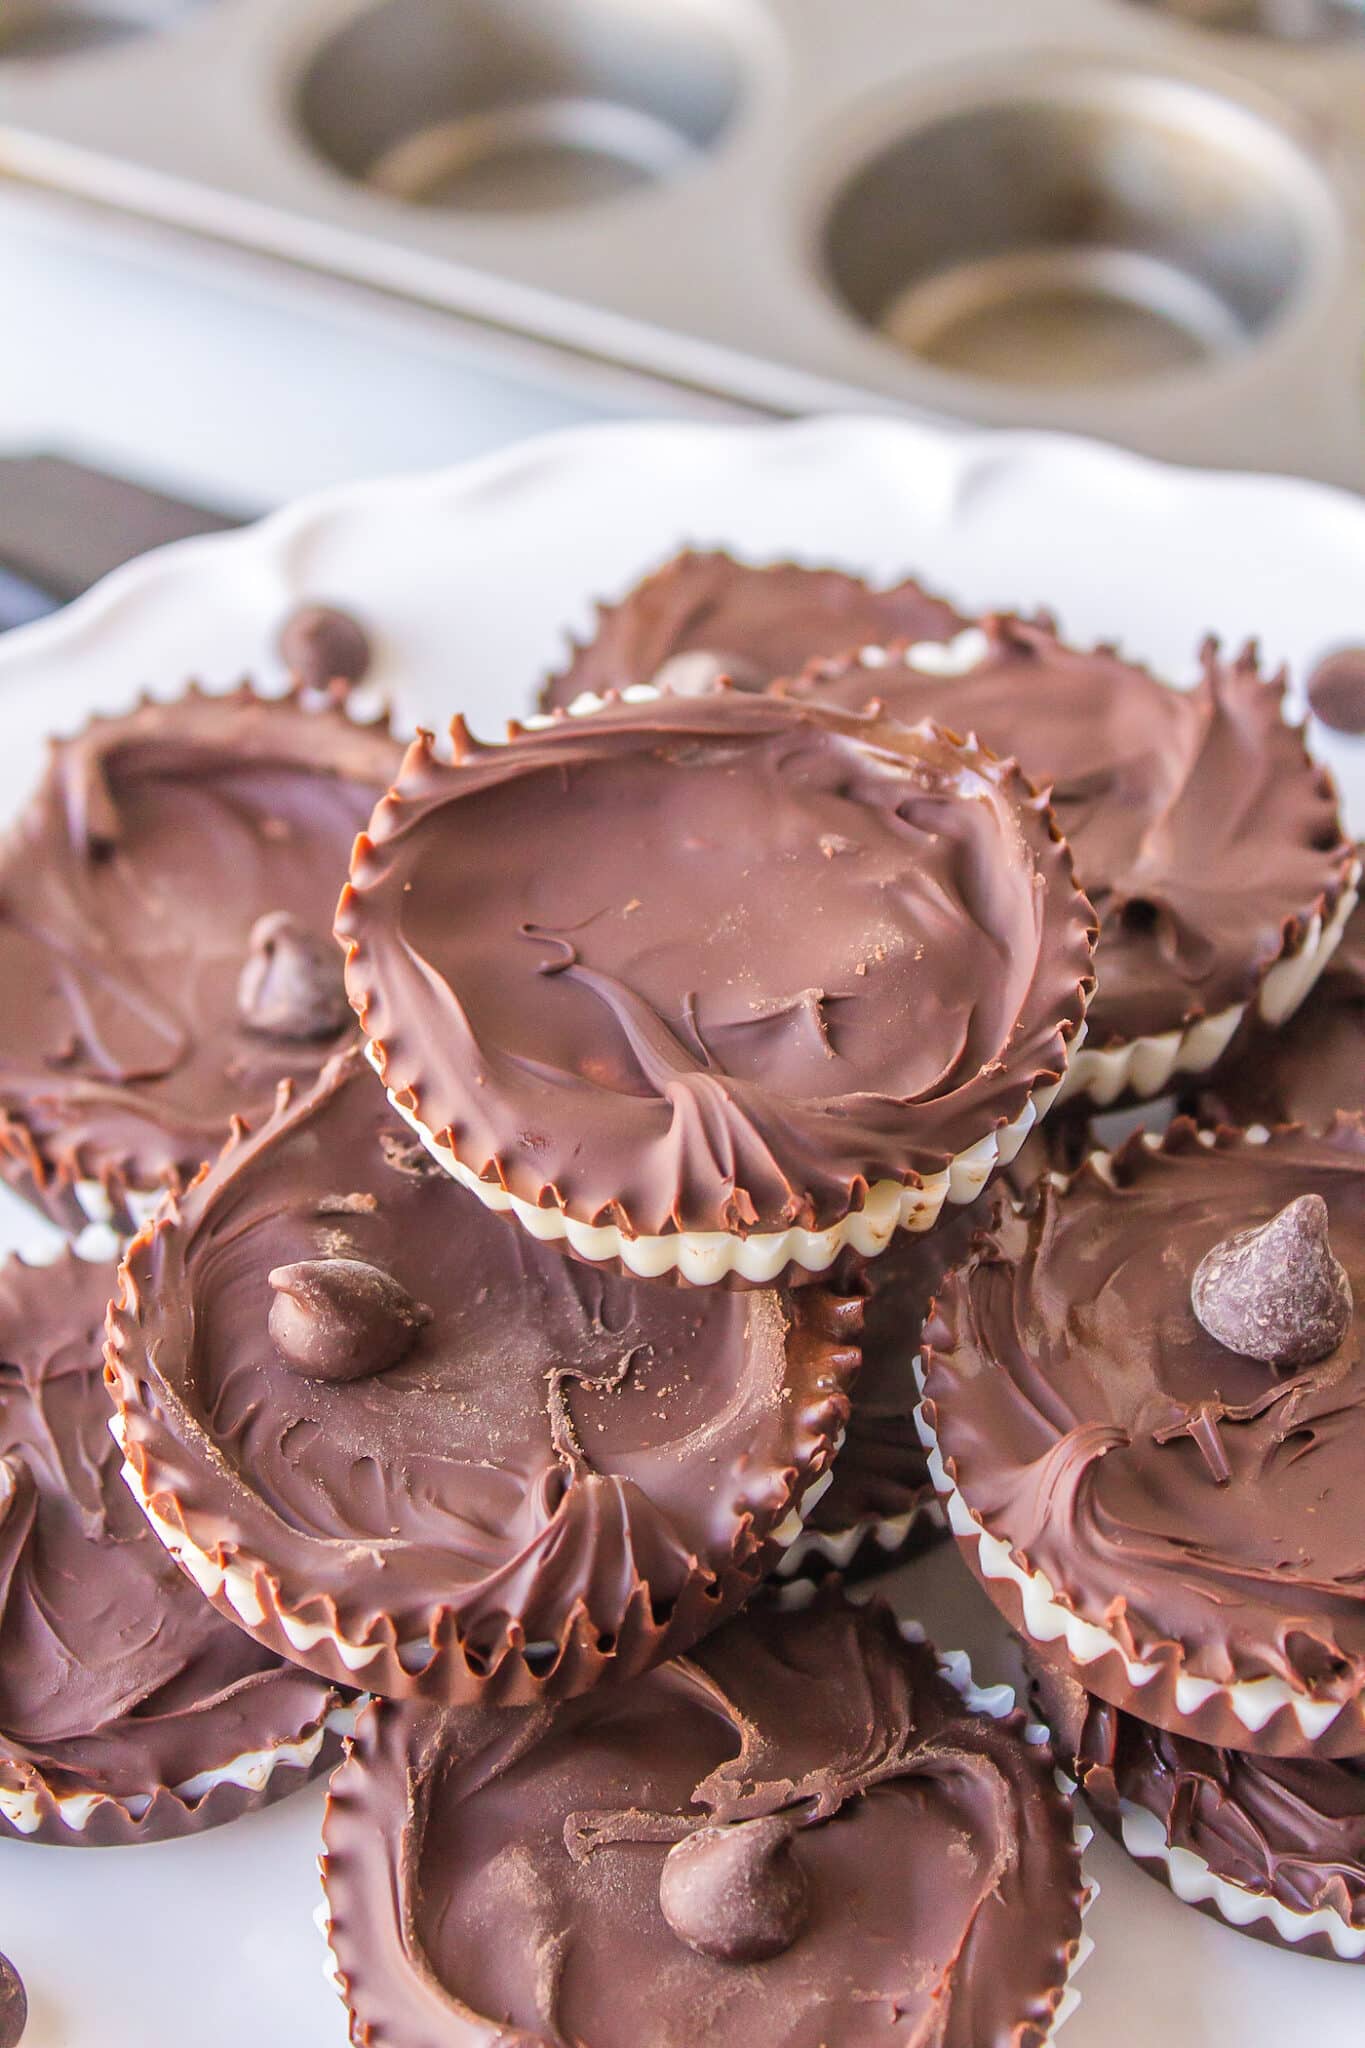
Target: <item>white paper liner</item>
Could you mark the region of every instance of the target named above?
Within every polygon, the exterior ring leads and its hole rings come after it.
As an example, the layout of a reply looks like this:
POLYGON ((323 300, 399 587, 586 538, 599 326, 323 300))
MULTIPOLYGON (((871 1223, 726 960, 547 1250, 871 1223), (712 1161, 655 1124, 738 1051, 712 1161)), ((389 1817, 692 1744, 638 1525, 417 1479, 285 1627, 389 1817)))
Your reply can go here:
MULTIPOLYGON (((185 1532, 156 1512, 127 1453, 127 1433, 123 1416, 116 1411, 110 1418, 110 1431, 123 1456, 122 1477, 156 1535, 176 1562, 190 1576, 207 1599, 226 1601, 248 1632, 259 1628, 269 1616, 257 1592, 252 1570, 237 1562, 219 1562, 193 1543, 185 1532)), ((277 1604, 270 1611, 294 1650, 305 1657, 325 1639, 359 1685, 364 1670, 385 1649, 383 1643, 357 1644, 326 1623, 309 1623, 277 1604)), ((832 1466, 813 1480, 765 1539, 784 1551, 800 1537, 804 1519, 829 1487, 834 1477, 832 1466)), ((420 1673, 433 1653, 426 1638, 398 1645, 397 1658, 406 1671, 420 1673)), ((547 1641, 527 1643, 522 1653, 526 1658, 554 1655, 559 1645, 547 1641)), ((842 1432, 833 1446, 835 1456, 843 1440, 842 1432)))
POLYGON ((775 1568, 775 1576, 784 1580, 797 1575, 810 1557, 820 1560, 840 1571, 845 1571, 866 1541, 891 1557, 908 1541, 911 1531, 923 1522, 940 1529, 947 1529, 947 1517, 936 1497, 922 1502, 897 1517, 863 1517, 839 1530, 824 1530, 807 1527, 798 1533, 775 1568))
MULTIPOLYGON (((552 728, 566 712, 573 717, 590 715, 611 702, 639 703, 656 701, 663 695, 693 697, 709 694, 725 674, 724 663, 706 650, 693 650, 669 657, 649 681, 631 685, 608 696, 585 689, 565 709, 526 717, 516 722, 516 730, 533 731, 552 728)), ((980 627, 968 626, 947 641, 921 641, 907 646, 893 657, 886 647, 874 644, 859 649, 857 659, 868 669, 883 668, 893 661, 928 675, 945 678, 967 674, 989 656, 992 642, 980 627)))
MULTIPOLYGON (((935 1432, 921 1401, 914 1416, 935 1486, 945 1506, 951 1531, 960 1542, 976 1542, 979 1569, 985 1579, 1010 1583, 1018 1593, 1025 1634, 1044 1646, 1062 1640, 1071 1659, 1083 1667, 1110 1653, 1122 1662, 1129 1684, 1139 1690, 1160 1676, 1164 1667, 1152 1661, 1130 1657, 1110 1631, 1075 1614, 1060 1602, 1050 1579, 1042 1571, 1019 1566, 1007 1545, 984 1527, 946 1471, 935 1432)), ((1174 1705, 1178 1716, 1194 1716, 1214 1697, 1221 1699, 1250 1734, 1259 1733, 1276 1712, 1289 1708, 1306 1743, 1320 1741, 1340 1715, 1344 1702, 1309 1699, 1275 1674, 1223 1683, 1179 1672, 1174 1677, 1174 1705)), ((926 1374, 918 1356, 913 1365, 923 1394, 926 1374)))
MULTIPOLYGON (((1057 1096, 1060 1082, 1036 1089, 1014 1121, 984 1136, 915 1188, 887 1179, 872 1184, 862 1207, 823 1232, 797 1227, 745 1236, 723 1231, 628 1235, 614 1225, 589 1225, 558 1207, 540 1207, 479 1176, 453 1155, 389 1089, 388 1100, 438 1165, 494 1212, 509 1214, 541 1242, 565 1241, 578 1256, 594 1263, 617 1260, 637 1278, 658 1278, 676 1270, 693 1285, 715 1284, 732 1273, 756 1284, 771 1284, 793 1264, 811 1273, 826 1272, 846 1245, 868 1259, 887 1249, 898 1227, 917 1233, 932 1228, 947 1201, 965 1206, 975 1200, 998 1167, 1008 1166, 1057 1096)), ((372 1042, 365 1051, 377 1074, 381 1057, 372 1042)), ((1083 1022, 1072 1045, 1072 1058, 1084 1032, 1083 1022)))
MULTIPOLYGON (((81 1178, 72 1183, 72 1191, 81 1210, 90 1225, 116 1231, 119 1227, 119 1215, 104 1184, 96 1178, 81 1178)), ((121 1190, 121 1197, 132 1226, 131 1235, 154 1215, 167 1191, 166 1187, 140 1188, 131 1187, 121 1190)))
MULTIPOLYGON (((1082 1096, 1104 1108, 1126 1094, 1147 1098, 1163 1093, 1178 1074, 1206 1073, 1218 1063, 1253 1004, 1235 1005, 1180 1029, 1135 1038, 1110 1048, 1091 1046, 1073 1052, 1058 1098, 1068 1102, 1082 1096)), ((1335 951, 1358 900, 1361 866, 1354 862, 1329 922, 1315 914, 1299 946, 1268 969, 1253 1003, 1261 1019, 1273 1028, 1284 1024, 1310 992, 1335 951)))
POLYGON ((1227 1923, 1236 1928, 1245 1928, 1261 1918, 1270 1922, 1281 1941, 1294 1945, 1316 1935, 1325 1936, 1336 1956, 1345 1961, 1365 1960, 1365 1927, 1353 1927, 1344 1916, 1329 1907, 1304 1912, 1217 1875, 1203 1858, 1188 1848, 1171 1845, 1158 1818, 1126 1798, 1120 1802, 1121 1837, 1125 1848, 1138 1861, 1161 1863, 1169 1889, 1184 1903, 1210 1903, 1227 1923))
MULTIPOLYGON (((204 1770, 170 1789, 177 1798, 196 1804, 220 1785, 229 1784, 253 1793, 264 1793, 278 1768, 306 1771, 315 1763, 328 1732, 349 1736, 354 1730, 355 1708, 335 1708, 309 1735, 265 1749, 245 1752, 223 1764, 204 1770)), ((83 1833, 93 1813, 104 1805, 114 1805, 138 1822, 154 1802, 154 1792, 114 1795, 104 1793, 50 1794, 62 1823, 74 1833, 83 1833)), ((45 1815, 37 1793, 0 1787, 0 1815, 22 1835, 36 1833, 45 1815)))
MULTIPOLYGON (((976 1684, 967 1652, 934 1650, 939 1673, 956 1691, 969 1711, 1004 1720, 1015 1708, 1015 1690, 1003 1683, 986 1689, 976 1684)), ((1094 1940, 1082 1930, 1067 1972, 1064 1988, 1044 2043, 1049 2045, 1080 2004, 1081 1994, 1074 1980, 1094 1949, 1094 1940)), ((346 2004, 340 1966, 333 1944, 332 1924, 325 1892, 312 1917, 325 1946, 323 1978, 346 2004)), ((806 1604, 816 1596, 813 1584, 784 1588, 778 1603, 789 1610, 806 1604)), ((1024 1740, 1033 1746, 1051 1743, 1051 1733, 1045 1726, 1029 1720, 1024 1728, 1024 1740)), ((929 1640, 920 1624, 901 1619, 897 1624, 904 1641, 917 1645, 929 1640)), ((1073 1822, 1073 1839, 1082 1858, 1093 1839, 1094 1829, 1079 1820, 1073 1822)), ((1079 1912, 1083 1923, 1099 1893, 1098 1881, 1087 1877, 1082 1893, 1079 1912)), ((1076 1786, 1059 1767, 1055 1774, 1059 1790, 1069 1803, 1074 1800, 1076 1786)), ((325 1855, 318 1858, 319 1880, 325 1879, 325 1855)), ((863 1597, 872 1598, 872 1588, 863 1597)))

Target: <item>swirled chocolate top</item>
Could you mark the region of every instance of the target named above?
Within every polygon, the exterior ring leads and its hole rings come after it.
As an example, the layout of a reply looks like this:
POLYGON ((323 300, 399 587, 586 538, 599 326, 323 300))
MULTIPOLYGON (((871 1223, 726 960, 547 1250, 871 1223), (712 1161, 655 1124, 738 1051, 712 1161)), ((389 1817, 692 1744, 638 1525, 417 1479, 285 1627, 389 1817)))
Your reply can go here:
POLYGON ((1199 1090, 1193 1104, 1202 1120, 1242 1124, 1296 1122, 1321 1130, 1338 1112, 1365 1113, 1365 908, 1353 912, 1338 947, 1311 994, 1289 1022, 1273 1032, 1258 1032, 1233 1066, 1219 1072, 1213 1084, 1199 1090))
POLYGON ((1080 1863, 1047 1748, 1027 1744, 1018 1712, 999 1720, 968 1710, 926 1646, 905 1643, 886 1608, 852 1609, 835 1593, 796 1615, 758 1605, 699 1648, 625 1691, 514 1719, 384 1706, 364 1718, 355 1751, 334 1782, 325 1825, 325 1882, 341 1979, 359 2026, 397 2048, 423 2048, 437 2036, 453 2048, 638 2048, 762 2042, 774 2048, 880 2048, 889 2036, 957 2048, 1036 2048, 1047 2036, 1080 1931, 1080 1863))
POLYGON ((1168 1845, 1195 1853, 1218 1876, 1256 1894, 1277 1899, 1296 1912, 1335 1911, 1349 1926, 1365 1928, 1365 1758, 1332 1759, 1261 1757, 1169 1733, 1090 1696, 1071 1678, 1040 1668, 1037 1679, 1050 1726, 1088 1801, 1110 1821, 1118 1818, 1122 1800, 1144 1809, 1162 1824, 1168 1845))
POLYGON ((870 642, 949 640, 967 623, 953 607, 910 580, 879 589, 846 572, 782 563, 753 566, 719 552, 685 552, 643 579, 619 604, 599 607, 595 633, 586 645, 574 647, 569 665, 544 685, 542 709, 566 708, 585 692, 601 696, 637 685, 659 683, 679 694, 704 694, 723 675, 740 690, 756 691, 778 676, 794 674, 815 657, 835 655, 870 642))
POLYGON ((244 1756, 296 1740, 319 1725, 334 1701, 328 1686, 287 1666, 217 1615, 167 1555, 123 1482, 102 1373, 103 1324, 116 1268, 66 1256, 50 1267, 29 1267, 14 1259, 0 1268, 0 1787, 18 1796, 45 1788, 56 1796, 103 1795, 139 1815, 143 1801, 244 1756))
POLYGON ((1354 854, 1343 833, 1331 778, 1306 753, 1300 732, 1283 720, 1284 680, 1264 677, 1251 650, 1228 662, 1210 642, 1194 689, 1177 690, 1106 648, 1084 651, 1066 647, 1048 628, 1007 618, 984 621, 982 658, 964 673, 942 676, 913 669, 896 653, 817 664, 787 690, 799 698, 859 708, 875 699, 895 718, 932 718, 1014 760, 1050 794, 1059 827, 1073 848, 1077 876, 1099 913, 1098 988, 1089 1018, 1088 1044, 1100 1047, 1170 1030, 1251 1000, 1270 966, 1305 937, 1315 913, 1330 913, 1341 893, 1354 854))
POLYGON ((945 1462, 968 1506, 1017 1558, 1044 1572, 1062 1603, 1115 1636, 1127 1654, 1222 1684, 1270 1675, 1321 1701, 1356 1702, 1365 1694, 1365 1590, 1359 1498, 1365 1391, 1360 1312, 1350 1313, 1350 1285, 1365 1303, 1365 1123, 1356 1118, 1317 1138, 1289 1129, 1259 1145, 1227 1131, 1210 1143, 1180 1122, 1155 1151, 1137 1139, 1112 1158, 1111 1175, 1083 1166, 1064 1192, 1045 1180, 1025 1215, 1002 1203, 996 1222, 941 1294, 926 1330, 927 1392, 945 1462), (1303 1208, 1317 1213, 1349 1288, 1315 1263, 1321 1240, 1287 1230, 1303 1208))
POLYGON ((1037 1085, 1061 1072, 1089 990, 1090 916, 1045 808, 1014 769, 936 732, 757 697, 723 696, 616 706, 490 747, 456 729, 453 765, 420 738, 358 847, 336 926, 348 949, 347 985, 389 1088, 466 1168, 527 1200, 636 1233, 827 1228, 861 1205, 869 1182, 912 1184, 1023 1111, 1037 1085))
POLYGON ((337 710, 308 710, 296 699, 262 700, 245 687, 224 698, 191 691, 173 703, 144 702, 125 716, 95 720, 79 737, 54 743, 45 777, 0 852, 0 1142, 40 1179, 91 1178, 144 1188, 186 1177, 221 1144, 232 1112, 266 1113, 279 1078, 310 1076, 350 1030, 330 923, 352 840, 402 757, 386 730, 356 725, 337 710))
POLYGON ((617 1277, 571 1260, 493 1214, 433 1164, 396 1117, 358 1050, 338 1057, 310 1091, 293 1093, 254 1135, 238 1135, 205 1177, 133 1244, 123 1271, 123 1303, 111 1319, 111 1370, 133 1467, 163 1514, 200 1549, 240 1564, 259 1588, 267 1641, 291 1641, 278 1618, 296 1617, 295 1652, 334 1673, 333 1636, 362 1647, 356 1680, 378 1691, 522 1701, 627 1676, 700 1636, 751 1590, 772 1558, 771 1536, 829 1460, 846 1415, 861 1307, 820 1289, 689 1290, 617 1277))

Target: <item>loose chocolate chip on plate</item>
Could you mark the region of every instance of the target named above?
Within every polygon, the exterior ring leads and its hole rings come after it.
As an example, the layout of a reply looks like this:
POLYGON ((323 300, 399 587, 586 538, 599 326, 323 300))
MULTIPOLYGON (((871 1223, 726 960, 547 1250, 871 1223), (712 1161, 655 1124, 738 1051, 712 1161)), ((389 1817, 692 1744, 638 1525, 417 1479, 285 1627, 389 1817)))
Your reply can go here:
POLYGON ((25 2032, 28 2018, 28 2002, 25 1988, 19 1973, 7 1957, 0 1953, 0 2048, 17 2048, 25 2032))
POLYGON ((365 677, 373 652, 367 631, 354 617, 336 607, 308 603, 295 610, 285 622, 279 634, 279 651, 294 678, 309 692, 342 695, 365 677))
POLYGON ((1330 652, 1317 663, 1307 681, 1307 696, 1312 711, 1323 724, 1334 730, 1351 735, 1365 734, 1365 646, 1344 646, 1330 652))

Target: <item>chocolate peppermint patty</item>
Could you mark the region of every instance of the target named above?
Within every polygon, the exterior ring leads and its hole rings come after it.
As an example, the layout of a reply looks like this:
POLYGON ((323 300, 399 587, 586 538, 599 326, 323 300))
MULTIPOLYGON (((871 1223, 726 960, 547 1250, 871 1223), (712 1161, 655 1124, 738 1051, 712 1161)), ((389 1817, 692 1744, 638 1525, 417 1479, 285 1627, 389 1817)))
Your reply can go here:
POLYGON ((434 1165, 396 1117, 358 1050, 338 1056, 311 1090, 289 1093, 257 1133, 237 1135, 207 1175, 132 1244, 111 1326, 110 1373, 133 1475, 163 1534, 213 1599, 267 1645, 327 1675, 390 1694, 517 1704, 626 1678, 697 1640, 752 1590, 798 1522, 793 1510, 829 1462, 846 1415, 861 1307, 822 1288, 696 1291, 624 1280, 569 1259, 495 1217, 434 1165))
POLYGON ((53 743, 48 769, 24 813, 0 846, 0 1153, 7 1175, 67 1223, 84 1221, 73 1190, 82 1181, 100 1182, 117 1209, 127 1188, 148 1190, 185 1179, 220 1146, 232 1113, 267 1113, 280 1078, 310 1076, 351 1030, 330 923, 354 835, 396 770, 402 751, 383 729, 356 725, 337 710, 308 709, 296 698, 267 701, 245 688, 220 698, 192 690, 172 704, 144 702, 125 716, 96 720, 78 737, 53 743))
POLYGON ((886 1608, 852 1609, 836 1593, 797 1615, 757 1606, 699 1648, 625 1690, 514 1718, 383 1705, 368 1714, 328 1800, 323 1867, 333 1949, 355 2039, 422 2048, 434 2041, 539 2048, 570 2041, 587 2048, 689 2048, 693 2042, 871 2048, 895 2037, 953 2048, 1037 2048, 1049 2037, 1079 1945, 1083 1889, 1070 1819, 1047 1749, 1025 1741, 1022 1717, 974 1711, 939 1669, 930 1647, 904 1641, 886 1608))
POLYGON ((1093 1812, 1142 1864, 1185 1898, 1266 1942, 1331 1959, 1365 1961, 1365 1758, 1322 1759, 1261 1757, 1209 1745, 1161 1730, 1088 1695, 1076 1681, 1043 1669, 1038 1687, 1044 1715, 1093 1812))
POLYGON ((1158 1149, 1134 1140, 1103 1168, 1084 1166, 1064 1190, 1045 1182, 1026 1214, 1002 1201, 991 1230, 942 1292, 926 1330, 926 1421, 937 1437, 935 1474, 966 1556, 992 1596, 1046 1660, 1072 1667, 1090 1691, 1154 1723, 1222 1745, 1275 1754, 1347 1755, 1365 1750, 1365 1589, 1359 1504, 1365 1419, 1361 1307, 1365 1300, 1365 1122, 1355 1118, 1318 1137, 1287 1129, 1260 1144, 1225 1131, 1214 1140, 1179 1122, 1158 1149))
POLYGON ((1337 949, 1306 1002, 1280 1031, 1257 1033, 1235 1064, 1219 1071, 1215 1081, 1192 1097, 1189 1105, 1203 1121, 1245 1124, 1295 1122, 1322 1129, 1337 1112, 1365 1113, 1365 909, 1353 912, 1337 949))
POLYGON ((141 1842, 196 1832, 288 1792, 325 1755, 327 1718, 339 1702, 331 1687, 285 1664, 214 1613, 165 1553, 123 1482, 102 1372, 103 1325, 116 1267, 65 1256, 50 1267, 29 1267, 14 1259, 0 1268, 0 1832, 51 1843, 101 1845, 141 1842))
MULTIPOLYGON (((587 1257, 628 1256, 629 1240, 707 1233, 768 1239, 782 1269, 793 1255, 785 1231, 833 1232, 879 1191, 881 1250, 897 1220, 927 1226, 946 1195, 949 1163, 973 1145, 990 1148, 950 1189, 963 1201, 1014 1146, 1063 1070, 1089 994, 1090 918, 1045 807, 1012 768, 927 728, 731 695, 615 706, 489 747, 455 727, 453 764, 421 737, 358 846, 336 926, 348 949, 347 985, 386 1085, 453 1173, 543 1234, 577 1223, 587 1257), (601 1226, 616 1234, 604 1250, 589 1235, 601 1226)), ((827 1266, 840 1243, 832 1233, 809 1256, 827 1266)))
MULTIPOLYGON (((1097 980, 1081 1071, 1095 1068, 1095 1055, 1142 1037, 1178 1031, 1252 1001, 1276 963, 1309 944, 1341 900, 1353 862, 1330 777, 1306 754, 1301 734, 1283 720, 1284 679, 1264 677, 1251 650, 1229 662, 1209 643, 1193 690, 1177 690, 1108 649, 1070 649, 1044 626, 997 618, 983 623, 979 658, 961 674, 924 673, 893 651, 814 665, 786 690, 801 699, 858 708, 877 699, 893 717, 935 719, 1020 762, 1026 774, 1048 788, 1060 829, 1072 846, 1077 875, 1100 916, 1097 980)), ((1096 1093, 1106 1094, 1103 1070, 1094 1070, 1096 1093)))
POLYGON ((575 646, 568 667, 545 683, 541 709, 567 708, 585 693, 602 696, 644 684, 659 684, 678 694, 704 694, 722 675, 740 690, 758 690, 778 676, 795 674, 813 657, 834 655, 869 642, 949 640, 967 623, 952 606, 911 580, 881 589, 839 570, 805 568, 792 563, 750 565, 723 553, 687 551, 643 579, 618 605, 599 606, 595 634, 585 646, 575 646))

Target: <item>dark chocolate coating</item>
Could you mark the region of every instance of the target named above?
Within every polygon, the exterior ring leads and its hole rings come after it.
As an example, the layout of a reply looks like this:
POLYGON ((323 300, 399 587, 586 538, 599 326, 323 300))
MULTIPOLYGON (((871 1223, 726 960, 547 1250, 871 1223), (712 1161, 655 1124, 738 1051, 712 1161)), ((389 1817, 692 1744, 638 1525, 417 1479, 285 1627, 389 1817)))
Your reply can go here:
MULTIPOLYGON (((194 1801, 176 1797, 173 1788, 241 1756, 298 1740, 314 1731, 337 1702, 329 1687, 276 1659, 214 1613, 156 1540, 122 1479, 120 1455, 109 1433, 111 1406, 102 1377, 102 1334, 116 1267, 65 1256, 52 1267, 29 1267, 14 1259, 0 1269, 0 1675, 0 1787, 37 1796, 43 1817, 35 1839, 75 1844, 147 1840, 199 1830, 263 1797, 226 1785, 194 1801), (102 1800, 83 1831, 63 1824, 54 1799, 83 1793, 102 1800)), ((270 1783, 272 1798, 302 1781, 296 1768, 281 1768, 270 1783)), ((18 1832, 0 1815, 0 1831, 18 1832)))
POLYGON ((1340 942, 1318 983, 1295 1015, 1281 1029, 1256 1033, 1234 1064, 1221 1067, 1214 1081, 1189 1094, 1189 1106, 1203 1121, 1241 1124, 1299 1122, 1320 1130, 1338 1112, 1365 1113, 1365 907, 1354 910, 1340 942))
POLYGON ((989 1199, 950 1211, 927 1233, 899 1233, 885 1253, 866 1263, 848 1258, 836 1272, 836 1282, 866 1287, 861 1364, 854 1389, 849 1422, 830 1485, 807 1518, 807 1527, 835 1535, 867 1520, 890 1521, 929 1505, 936 1497, 913 1416, 918 1396, 912 1361, 918 1351, 924 1316, 945 1274, 966 1255, 974 1233, 989 1213, 989 1199))
POLYGON ((630 1281, 568 1259, 502 1219, 419 1155, 358 1050, 336 1060, 312 1090, 287 1098, 257 1134, 237 1137, 204 1179, 134 1242, 123 1270, 123 1305, 111 1318, 111 1376, 128 1428, 130 1459, 163 1512, 202 1548, 252 1566, 266 1615, 260 1639, 338 1679, 346 1668, 329 1642, 291 1650, 278 1613, 326 1624, 377 1652, 354 1676, 369 1689, 439 1699, 535 1700, 627 1676, 691 1643, 745 1597, 772 1560, 771 1532, 828 1462, 845 1418, 862 1306, 817 1287, 728 1292, 630 1281), (269 1333, 272 1271, 317 1257, 359 1259, 385 1273, 428 1311, 395 1365, 350 1380, 307 1378, 278 1356, 269 1333))
POLYGON ((860 1206, 869 1182, 913 1184, 1023 1109, 1036 1087, 1061 1072, 1089 990, 1090 916, 1044 806, 1014 771, 935 732, 758 697, 726 696, 613 707, 490 747, 457 732, 454 766, 419 739, 358 847, 336 927, 348 947, 347 985, 392 1091, 475 1172, 527 1199, 635 1233, 826 1228, 860 1206))
POLYGON ((896 718, 932 718, 1014 760, 1050 794, 1060 829, 1072 847, 1077 875, 1099 915, 1098 988, 1088 1021, 1088 1045, 1101 1047, 1172 1029, 1252 999, 1266 971, 1301 939, 1314 913, 1336 905, 1351 860, 1331 779, 1306 753, 1301 734, 1283 721, 1284 678, 1265 679, 1251 649, 1229 662, 1209 643, 1194 690, 1177 690, 1108 649, 1072 650, 1041 625, 998 618, 984 622, 991 653, 964 676, 933 677, 892 661, 872 668, 856 658, 813 667, 787 690, 799 698, 859 708, 876 699, 896 718))
MULTIPOLYGON (((1300 1913, 1333 1910, 1353 1928, 1365 1928, 1365 1757, 1338 1759, 1260 1757, 1168 1733, 1087 1694, 1078 1682, 1043 1669, 1037 1676, 1042 1712, 1089 1805, 1113 1832, 1119 1832, 1122 1800, 1150 1812, 1161 1824, 1168 1846, 1193 1851, 1220 1878, 1300 1913)), ((1275 1939, 1267 1921, 1252 1921, 1243 1932, 1275 1939)), ((1310 1952, 1333 1954, 1325 1939, 1310 1952)))
POLYGON ((338 712, 306 710, 296 699, 263 701, 244 689, 222 698, 191 691, 173 704, 144 703, 126 716, 95 720, 79 737, 54 743, 47 774, 0 849, 0 1145, 13 1177, 33 1182, 55 1214, 75 1178, 102 1179, 112 1191, 178 1182, 219 1148, 232 1113, 265 1114, 281 1077, 309 1078, 351 1029, 332 1005, 330 1031, 321 1037, 259 1028, 239 1011, 239 987, 258 919, 285 911, 323 948, 354 833, 397 767, 401 751, 384 730, 356 725, 338 712))
POLYGON ((566 708, 585 692, 601 695, 654 681, 673 662, 664 679, 689 694, 699 694, 720 673, 741 690, 759 690, 776 677, 794 674, 812 659, 872 643, 950 639, 967 623, 955 609, 911 580, 882 590, 842 571, 781 563, 757 566, 739 562, 725 554, 688 551, 647 576, 617 605, 599 606, 596 630, 588 645, 575 647, 568 668, 548 680, 541 694, 541 709, 566 708))
MULTIPOLYGON (((942 1292, 925 1332, 928 1404, 947 1468, 973 1513, 1077 1613, 1114 1634, 1128 1656, 1154 1663, 1158 1676, 1136 1689, 1112 1652, 1079 1670, 1087 1688, 1148 1719, 1236 1748, 1338 1755, 1365 1749, 1365 1599, 1360 1492, 1365 1373, 1359 1315, 1334 1353, 1293 1373, 1234 1354, 1200 1327, 1190 1303, 1190 1276, 1208 1250, 1235 1229, 1264 1221, 1309 1190, 1326 1200, 1332 1247, 1359 1291, 1365 1288, 1365 1123, 1356 1119, 1319 1138, 1284 1130, 1262 1146, 1228 1133, 1206 1146, 1187 1122, 1175 1125, 1158 1151, 1135 1140, 1113 1158, 1114 1185, 1086 1166, 1063 1193, 1045 1183, 1025 1216, 1003 1203, 992 1230, 942 1292), (1326 1734, 1310 1745, 1286 1705, 1253 1733, 1218 1695, 1184 1719, 1174 1709, 1174 1678, 1180 1671, 1219 1683, 1276 1676, 1302 1696, 1342 1705, 1326 1734)), ((1002 1581, 985 1586, 1014 1621, 1019 1614, 1002 1581)), ((1039 1647, 1046 1662, 1065 1663, 1064 1642, 1039 1647)))
POLYGON ((886 1608, 852 1609, 836 1591, 796 1615, 760 1603, 700 1647, 627 1690, 516 1718, 383 1706, 364 1716, 354 1753, 334 1781, 325 1823, 324 1873, 334 1945, 357 2039, 397 2048, 642 2048, 730 2048, 882 2048, 892 2038, 944 2048, 1036 2048, 1046 2038, 1080 1934, 1081 1876, 1067 1805, 1054 1784, 1050 1751, 1025 1743, 1019 1713, 999 1721, 967 1712, 926 1646, 904 1644, 886 1608), (673 1932, 660 1907, 660 1880, 671 1846, 703 1828, 782 1814, 793 1823, 792 1854, 807 1884, 807 1915, 788 1946, 765 1961, 738 1962, 702 1953, 673 1932))

